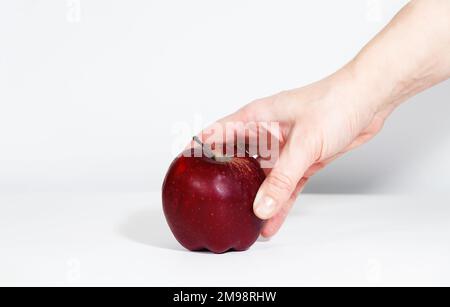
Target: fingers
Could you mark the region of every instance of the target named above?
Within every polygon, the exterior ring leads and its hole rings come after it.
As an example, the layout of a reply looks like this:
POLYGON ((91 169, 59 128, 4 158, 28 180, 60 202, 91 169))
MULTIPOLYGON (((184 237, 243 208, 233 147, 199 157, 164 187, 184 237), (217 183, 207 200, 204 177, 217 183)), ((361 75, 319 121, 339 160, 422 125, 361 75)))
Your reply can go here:
MULTIPOLYGON (((224 140, 227 140, 227 137, 233 137, 233 135, 239 134, 239 125, 232 125, 235 124, 246 124, 253 122, 264 121, 269 122, 274 119, 274 113, 273 102, 276 96, 269 97, 257 100, 245 106, 236 112, 225 117, 212 124, 197 135, 203 142, 214 143, 224 143, 224 140)), ((257 131, 252 131, 252 129, 248 129, 246 137, 248 138, 257 137, 257 131)), ((257 127, 255 128, 266 128, 268 127, 257 127)))
POLYGON ((262 230, 261 235, 267 238, 274 236, 279 230, 287 217, 288 214, 292 208, 298 196, 304 188, 309 178, 302 178, 298 184, 296 189, 289 200, 285 203, 277 214, 272 218, 266 222, 262 230))
MULTIPOLYGON (((263 157, 268 160, 271 158, 268 155, 271 151, 273 144, 277 149, 283 141, 282 134, 279 123, 275 121, 260 121, 261 117, 261 110, 267 109, 267 103, 262 100, 248 105, 235 113, 221 119, 204 129, 201 133, 197 135, 198 139, 203 143, 212 149, 220 147, 225 144, 227 145, 226 152, 228 153, 235 149, 236 144, 239 149, 245 147, 252 157, 256 155, 263 157)), ((188 148, 196 146, 195 142, 190 142, 188 148)))
MULTIPOLYGON (((227 130, 227 123, 237 123, 244 122, 246 116, 245 115, 243 109, 240 110, 221 119, 210 125, 206 128, 201 131, 197 136, 202 142, 209 144, 223 144, 225 140, 229 139, 235 136, 236 130, 238 127, 234 125, 229 125, 227 130)), ((187 147, 187 148, 191 148, 196 145, 194 141, 191 140, 187 147)))
POLYGON ((291 136, 285 145, 278 160, 262 185, 255 199, 254 206, 254 211, 257 216, 264 220, 270 219, 277 214, 290 199, 294 193, 298 183, 308 169, 313 163, 313 155, 310 154, 313 150, 304 139, 297 144, 293 141, 294 137, 291 136))

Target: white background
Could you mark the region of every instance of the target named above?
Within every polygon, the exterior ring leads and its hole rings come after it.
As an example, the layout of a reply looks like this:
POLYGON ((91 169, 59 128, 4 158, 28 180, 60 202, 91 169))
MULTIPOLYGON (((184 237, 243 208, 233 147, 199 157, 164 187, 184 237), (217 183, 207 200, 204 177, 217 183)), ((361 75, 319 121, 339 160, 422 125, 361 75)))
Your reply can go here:
POLYGON ((81 283, 210 284, 267 284, 391 282, 450 283, 448 190, 450 177, 450 136, 449 105, 450 83, 446 82, 414 98, 391 117, 382 133, 371 143, 339 160, 314 178, 297 205, 296 210, 283 231, 270 242, 259 242, 251 252, 220 256, 184 253, 171 236, 161 213, 160 187, 177 142, 185 142, 175 131, 179 125, 190 125, 193 134, 209 123, 254 99, 315 81, 333 72, 352 58, 394 15, 407 1, 402 0, 290 1, 247 0, 219 1, 195 0, 189 1, 45 0, 17 0, 0 2, 0 283, 81 283), (246 276, 229 275, 231 265, 246 271, 246 276), (224 269, 208 275, 217 266, 224 269))

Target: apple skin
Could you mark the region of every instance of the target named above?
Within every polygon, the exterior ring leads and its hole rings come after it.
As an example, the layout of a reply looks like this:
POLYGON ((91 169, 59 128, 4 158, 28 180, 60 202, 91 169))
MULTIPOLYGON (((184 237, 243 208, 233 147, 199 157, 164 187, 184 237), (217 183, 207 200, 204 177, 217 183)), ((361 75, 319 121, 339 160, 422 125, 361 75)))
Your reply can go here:
POLYGON ((164 181, 162 197, 164 214, 171 230, 178 242, 187 249, 193 251, 208 250, 214 253, 222 253, 233 250, 238 251, 246 250, 257 240, 264 222, 255 216, 253 209, 253 203, 258 190, 266 177, 257 160, 252 157, 234 157, 228 162, 220 162, 206 156, 194 157, 191 149, 191 157, 180 156, 176 158, 170 167, 164 181))

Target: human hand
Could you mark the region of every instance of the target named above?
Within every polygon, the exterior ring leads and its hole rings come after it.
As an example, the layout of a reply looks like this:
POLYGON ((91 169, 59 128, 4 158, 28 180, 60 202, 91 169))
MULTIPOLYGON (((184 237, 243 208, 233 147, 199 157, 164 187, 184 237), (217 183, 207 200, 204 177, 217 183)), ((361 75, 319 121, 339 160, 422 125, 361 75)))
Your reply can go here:
POLYGON ((410 97, 450 77, 450 38, 448 31, 450 27, 450 2, 441 0, 416 0, 409 3, 380 34, 369 43, 354 60, 336 73, 321 81, 305 87, 283 92, 279 94, 252 102, 237 112, 215 123, 223 127, 227 134, 236 134, 240 131, 226 131, 226 123, 241 122, 245 123, 276 122, 280 124, 280 133, 276 137, 279 142, 281 152, 273 167, 266 169, 267 177, 256 197, 254 205, 255 214, 262 219, 267 220, 262 231, 263 236, 270 237, 278 231, 301 190, 311 176, 341 155, 369 140, 380 131, 386 118, 397 106, 410 97))
MULTIPOLYGON (((341 155, 369 140, 380 130, 387 115, 391 112, 390 108, 380 110, 368 100, 364 100, 360 91, 355 88, 351 75, 348 70, 344 69, 328 78, 306 87, 283 92, 273 96, 252 102, 237 112, 218 121, 214 126, 231 127, 235 126, 228 123, 259 123, 278 122, 280 127, 280 135, 275 136, 279 141, 280 154, 273 168, 265 169, 267 177, 256 197, 254 208, 255 213, 259 218, 267 220, 261 234, 266 237, 272 236, 278 231, 299 194, 310 177, 341 155)), ((226 131, 227 134, 241 133, 239 131, 226 131)), ((210 139, 205 142, 214 142, 217 140, 210 139)))

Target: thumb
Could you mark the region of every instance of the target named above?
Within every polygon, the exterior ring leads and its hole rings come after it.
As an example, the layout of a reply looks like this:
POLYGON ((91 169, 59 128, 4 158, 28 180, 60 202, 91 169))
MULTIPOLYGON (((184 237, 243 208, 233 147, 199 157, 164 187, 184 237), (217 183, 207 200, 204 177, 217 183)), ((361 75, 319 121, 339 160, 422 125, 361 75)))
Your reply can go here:
POLYGON ((266 220, 276 215, 286 202, 290 199, 296 188, 298 183, 301 179, 309 167, 313 162, 310 155, 311 149, 304 146, 300 143, 293 144, 292 137, 290 137, 284 147, 278 160, 273 168, 260 188, 255 199, 254 206, 254 213, 261 219, 266 220))

